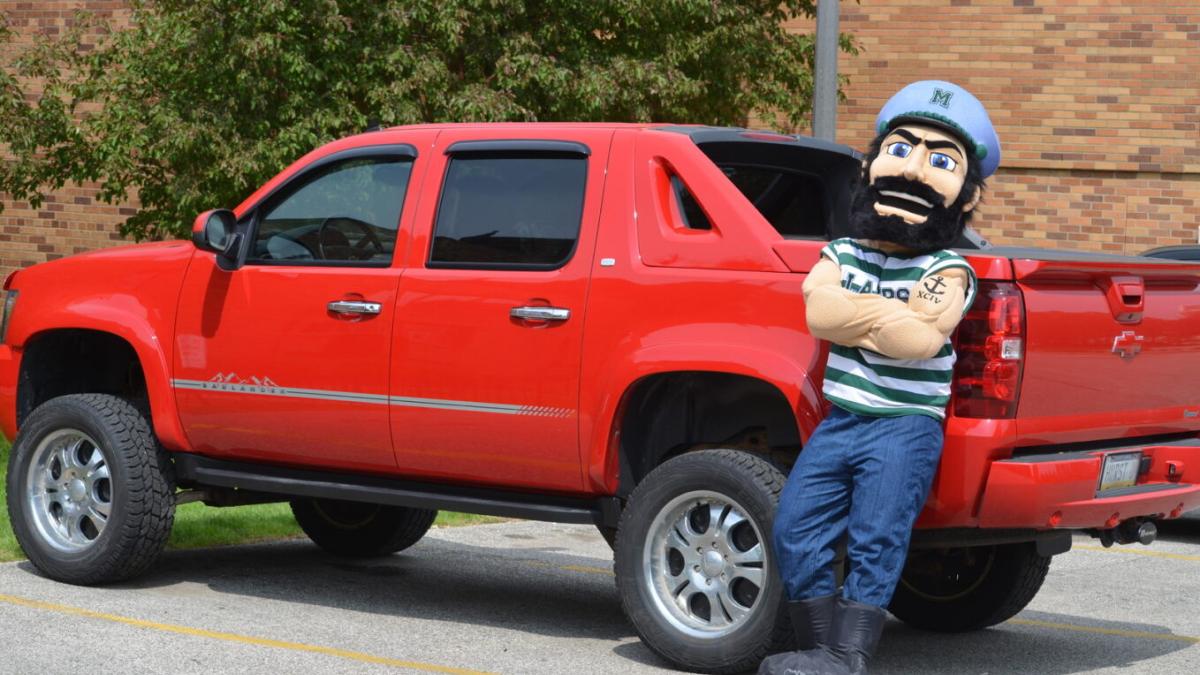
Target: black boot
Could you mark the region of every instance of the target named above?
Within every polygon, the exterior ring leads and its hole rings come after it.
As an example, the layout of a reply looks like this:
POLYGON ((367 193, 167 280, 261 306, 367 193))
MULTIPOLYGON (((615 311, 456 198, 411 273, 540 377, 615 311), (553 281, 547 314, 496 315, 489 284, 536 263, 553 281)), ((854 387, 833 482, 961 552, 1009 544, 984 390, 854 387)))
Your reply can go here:
POLYGON ((773 655, 762 662, 758 671, 758 675, 826 675, 843 669, 839 659, 831 650, 831 640, 838 600, 836 596, 829 596, 789 602, 788 609, 794 632, 797 651, 773 655))
POLYGON ((851 675, 865 675, 867 662, 873 655, 877 647, 887 616, 886 612, 883 608, 838 598, 837 618, 830 639, 833 649, 841 658, 846 667, 845 672, 851 675))
POLYGON ((794 632, 796 649, 801 651, 814 649, 829 644, 837 603, 837 596, 832 595, 815 598, 788 602, 788 610, 794 632))

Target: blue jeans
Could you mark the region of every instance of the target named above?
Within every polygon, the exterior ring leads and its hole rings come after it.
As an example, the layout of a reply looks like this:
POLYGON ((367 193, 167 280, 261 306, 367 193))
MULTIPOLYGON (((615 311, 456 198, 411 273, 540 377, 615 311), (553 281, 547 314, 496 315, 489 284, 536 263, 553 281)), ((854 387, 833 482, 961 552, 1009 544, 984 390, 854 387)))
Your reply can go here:
POLYGON ((774 525, 773 540, 788 600, 801 600, 836 594, 837 590, 833 563, 839 542, 846 536, 849 568, 842 593, 847 599, 880 607, 888 606, 905 564, 913 524, 927 497, 942 449, 943 433, 940 421, 928 416, 872 417, 854 414, 834 406, 800 453, 782 493, 774 525))

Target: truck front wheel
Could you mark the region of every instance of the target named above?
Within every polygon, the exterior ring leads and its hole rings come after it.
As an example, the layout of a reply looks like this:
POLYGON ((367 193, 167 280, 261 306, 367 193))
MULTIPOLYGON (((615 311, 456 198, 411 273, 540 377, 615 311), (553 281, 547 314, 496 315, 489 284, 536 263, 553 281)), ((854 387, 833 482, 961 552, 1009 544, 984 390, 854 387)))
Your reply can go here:
POLYGON ((11 450, 7 478, 7 504, 16 538, 31 562, 48 577, 68 583, 89 584, 112 582, 135 576, 149 567, 160 554, 172 529, 175 503, 172 465, 142 413, 128 401, 109 395, 81 394, 54 398, 37 407, 24 423, 11 450))
POLYGON ((1051 557, 1038 554, 1035 543, 911 551, 904 571, 889 609, 899 619, 915 627, 942 632, 963 632, 977 630, 1001 623, 1016 615, 1031 601, 1040 588, 1048 572, 1051 557))
POLYGON ((785 479, 775 467, 755 456, 733 449, 694 451, 669 460, 650 473, 635 489, 622 515, 616 536, 615 567, 618 589, 624 609, 644 643, 661 656, 684 669, 705 672, 741 672, 754 669, 765 654, 784 649, 789 632, 782 608, 782 592, 769 542, 774 513, 785 479))
POLYGON ((328 552, 345 557, 371 557, 384 556, 410 547, 422 538, 431 527, 437 515, 437 510, 421 509, 326 499, 297 499, 290 502, 292 510, 299 525, 312 541, 328 552))

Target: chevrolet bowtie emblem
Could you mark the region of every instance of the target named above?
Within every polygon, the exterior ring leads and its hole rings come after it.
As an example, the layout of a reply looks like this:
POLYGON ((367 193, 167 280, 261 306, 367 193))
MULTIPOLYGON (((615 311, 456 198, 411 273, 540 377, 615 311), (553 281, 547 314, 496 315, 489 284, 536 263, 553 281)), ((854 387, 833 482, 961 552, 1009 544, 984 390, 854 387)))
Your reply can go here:
POLYGON ((1113 340, 1112 352, 1124 359, 1130 359, 1136 356, 1142 349, 1142 344, 1145 338, 1132 331, 1125 331, 1113 340))

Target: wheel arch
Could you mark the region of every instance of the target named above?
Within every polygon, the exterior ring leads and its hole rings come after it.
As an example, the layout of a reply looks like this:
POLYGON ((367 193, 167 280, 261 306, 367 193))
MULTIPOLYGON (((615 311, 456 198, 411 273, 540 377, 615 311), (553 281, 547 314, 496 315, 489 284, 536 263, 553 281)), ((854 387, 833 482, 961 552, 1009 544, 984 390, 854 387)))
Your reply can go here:
POLYGON ((589 479, 593 486, 609 494, 627 495, 649 471, 666 459, 687 450, 708 447, 740 447, 782 463, 791 461, 822 418, 821 398, 806 369, 794 361, 774 353, 727 345, 664 345, 641 353, 636 366, 625 373, 609 408, 598 417, 603 420, 590 446, 589 479), (657 354, 665 358, 651 360, 657 354))
POLYGON ((113 316, 100 323, 80 322, 65 323, 33 333, 23 340, 17 390, 17 428, 35 407, 56 396, 80 393, 106 393, 129 399, 148 413, 152 427, 161 442, 168 447, 179 448, 186 447, 174 408, 168 375, 169 364, 159 338, 146 323, 132 316, 113 316))

